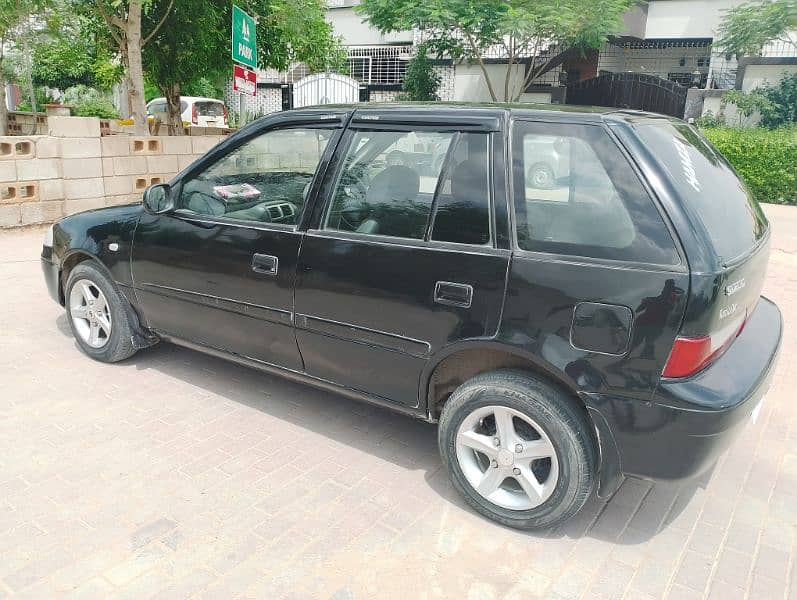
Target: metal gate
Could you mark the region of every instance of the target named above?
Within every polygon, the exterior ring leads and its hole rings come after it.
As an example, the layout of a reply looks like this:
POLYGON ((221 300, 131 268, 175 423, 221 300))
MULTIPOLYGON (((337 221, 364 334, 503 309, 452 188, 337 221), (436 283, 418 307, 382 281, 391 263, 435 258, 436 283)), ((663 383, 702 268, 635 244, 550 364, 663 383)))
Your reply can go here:
POLYGON ((566 104, 591 105, 645 110, 683 118, 687 93, 687 88, 676 83, 653 75, 634 73, 609 73, 590 79, 567 85, 566 104))
POLYGON ((358 81, 350 77, 336 73, 316 73, 303 78, 293 84, 293 107, 297 108, 306 106, 327 104, 352 103, 359 101, 360 91, 360 85, 358 81))

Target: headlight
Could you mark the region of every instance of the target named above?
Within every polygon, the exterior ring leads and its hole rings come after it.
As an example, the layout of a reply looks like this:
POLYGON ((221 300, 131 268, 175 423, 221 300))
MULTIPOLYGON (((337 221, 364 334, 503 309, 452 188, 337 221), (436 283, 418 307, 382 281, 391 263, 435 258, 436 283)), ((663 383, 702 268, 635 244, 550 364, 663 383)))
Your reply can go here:
POLYGON ((49 247, 53 247, 53 231, 54 225, 50 225, 46 232, 44 236, 43 242, 43 246, 49 247))

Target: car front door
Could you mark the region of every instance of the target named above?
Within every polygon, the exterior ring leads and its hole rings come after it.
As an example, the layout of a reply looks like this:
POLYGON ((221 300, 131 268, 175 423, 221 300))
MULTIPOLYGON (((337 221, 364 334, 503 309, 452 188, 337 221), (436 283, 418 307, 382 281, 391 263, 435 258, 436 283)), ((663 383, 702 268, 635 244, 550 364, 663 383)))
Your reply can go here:
POLYGON ((159 334, 294 370, 304 369, 293 332, 293 291, 298 253, 302 236, 298 225, 313 188, 313 180, 339 135, 342 116, 317 115, 293 121, 277 118, 277 124, 256 130, 230 147, 214 153, 184 175, 172 189, 176 208, 165 214, 144 214, 135 233, 132 268, 137 297, 149 326, 159 334))
POLYGON ((443 347, 464 340, 482 339, 494 335, 499 323, 509 251, 498 247, 492 197, 493 183, 491 172, 493 146, 497 139, 497 119, 431 124, 410 114, 404 120, 394 111, 389 115, 371 111, 353 117, 322 185, 326 203, 319 203, 300 252, 296 290, 296 333, 308 375, 412 407, 419 405, 419 378, 430 357, 443 347))

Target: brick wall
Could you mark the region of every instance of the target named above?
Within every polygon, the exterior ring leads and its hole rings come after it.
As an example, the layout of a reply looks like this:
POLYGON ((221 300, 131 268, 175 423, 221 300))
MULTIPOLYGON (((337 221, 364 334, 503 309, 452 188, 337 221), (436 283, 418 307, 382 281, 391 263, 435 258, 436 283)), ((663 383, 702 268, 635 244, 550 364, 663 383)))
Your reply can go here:
POLYGON ((53 222, 66 215, 94 208, 140 201, 144 189, 153 183, 166 182, 215 145, 223 136, 217 135, 176 137, 113 135, 100 137, 100 119, 84 117, 49 117, 48 122, 48 135, 0 137, 0 229, 53 222))

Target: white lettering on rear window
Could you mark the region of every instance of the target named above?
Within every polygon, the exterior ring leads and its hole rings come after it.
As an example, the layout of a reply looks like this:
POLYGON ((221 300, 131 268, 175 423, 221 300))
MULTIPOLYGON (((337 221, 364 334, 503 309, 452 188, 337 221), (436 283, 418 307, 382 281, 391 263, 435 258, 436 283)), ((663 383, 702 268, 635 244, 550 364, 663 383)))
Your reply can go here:
POLYGON ((673 137, 673 141, 680 158, 683 171, 685 178, 690 185, 697 191, 701 191, 700 184, 697 178, 693 163, 687 146, 677 138, 673 137))

